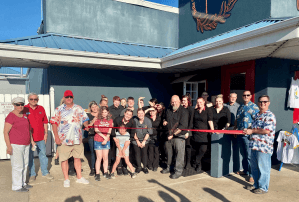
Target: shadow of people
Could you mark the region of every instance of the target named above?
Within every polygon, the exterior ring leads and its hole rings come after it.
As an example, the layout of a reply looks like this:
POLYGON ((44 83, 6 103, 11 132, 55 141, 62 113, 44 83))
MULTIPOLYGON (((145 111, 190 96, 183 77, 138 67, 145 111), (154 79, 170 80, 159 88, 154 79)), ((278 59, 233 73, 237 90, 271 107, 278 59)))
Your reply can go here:
POLYGON ((139 202, 154 202, 154 201, 150 199, 143 196, 139 196, 138 199, 139 202))
POLYGON ((160 191, 158 192, 160 197, 166 202, 172 202, 176 201, 174 198, 167 193, 162 191, 160 191))
POLYGON ((230 202, 230 200, 229 200, 221 194, 214 190, 207 187, 204 187, 203 189, 204 191, 209 193, 210 194, 214 197, 224 202, 230 202))
POLYGON ((64 201, 66 202, 83 202, 83 200, 81 196, 74 196, 70 198, 68 198, 64 201))
POLYGON ((232 175, 225 175, 227 176, 223 176, 238 183, 244 186, 245 189, 246 186, 250 186, 251 184, 249 182, 245 181, 248 176, 247 175, 245 176, 240 176, 244 178, 244 180, 238 178, 232 175))
MULTIPOLYGON (((190 200, 186 198, 186 197, 175 190, 168 187, 160 183, 156 180, 154 179, 150 179, 152 180, 148 180, 148 182, 153 183, 155 183, 166 189, 168 191, 174 194, 180 198, 180 201, 185 202, 191 202, 190 200)), ((162 195, 165 196, 165 194, 162 195)))

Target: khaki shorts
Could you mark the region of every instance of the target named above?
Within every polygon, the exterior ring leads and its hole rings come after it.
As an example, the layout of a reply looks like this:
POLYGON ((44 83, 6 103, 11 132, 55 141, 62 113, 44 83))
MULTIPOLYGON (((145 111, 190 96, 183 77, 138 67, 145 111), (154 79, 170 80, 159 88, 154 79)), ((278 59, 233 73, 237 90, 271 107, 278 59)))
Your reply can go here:
POLYGON ((60 163, 67 160, 72 157, 77 158, 84 158, 84 148, 82 143, 79 145, 73 145, 71 146, 62 144, 62 145, 58 147, 59 159, 59 161, 60 163))

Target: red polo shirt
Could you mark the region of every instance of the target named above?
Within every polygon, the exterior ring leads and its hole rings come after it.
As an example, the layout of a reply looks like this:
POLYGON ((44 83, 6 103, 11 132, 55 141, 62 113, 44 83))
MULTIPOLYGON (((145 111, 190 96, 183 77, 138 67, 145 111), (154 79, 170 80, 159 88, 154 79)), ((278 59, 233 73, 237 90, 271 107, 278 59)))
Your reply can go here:
POLYGON ((35 109, 32 109, 29 104, 26 104, 24 110, 24 114, 26 114, 28 118, 30 124, 33 131, 32 132, 33 139, 35 142, 44 140, 45 131, 44 130, 44 124, 48 124, 48 120, 44 109, 42 106, 38 105, 37 106, 35 109))

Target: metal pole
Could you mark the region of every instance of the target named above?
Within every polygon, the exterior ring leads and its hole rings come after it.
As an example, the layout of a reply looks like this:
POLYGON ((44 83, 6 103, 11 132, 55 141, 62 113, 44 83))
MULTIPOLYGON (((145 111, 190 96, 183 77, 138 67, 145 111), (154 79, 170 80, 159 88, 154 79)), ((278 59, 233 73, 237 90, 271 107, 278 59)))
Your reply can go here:
POLYGON ((23 67, 21 67, 20 75, 21 73, 20 78, 23 78, 23 67))

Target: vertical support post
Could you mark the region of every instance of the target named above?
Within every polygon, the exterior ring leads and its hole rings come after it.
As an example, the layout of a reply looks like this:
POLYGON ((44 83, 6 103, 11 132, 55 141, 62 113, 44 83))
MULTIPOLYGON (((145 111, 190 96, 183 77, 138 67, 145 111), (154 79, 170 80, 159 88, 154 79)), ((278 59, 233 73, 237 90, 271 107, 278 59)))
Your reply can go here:
MULTIPOLYGON (((50 118, 54 116, 55 110, 55 95, 54 97, 55 91, 53 87, 51 87, 50 90, 50 118)), ((54 142, 54 148, 52 150, 55 154, 56 152, 56 148, 57 146, 55 141, 55 137, 54 135, 52 126, 49 127, 51 127, 50 131, 51 130, 54 142)))

